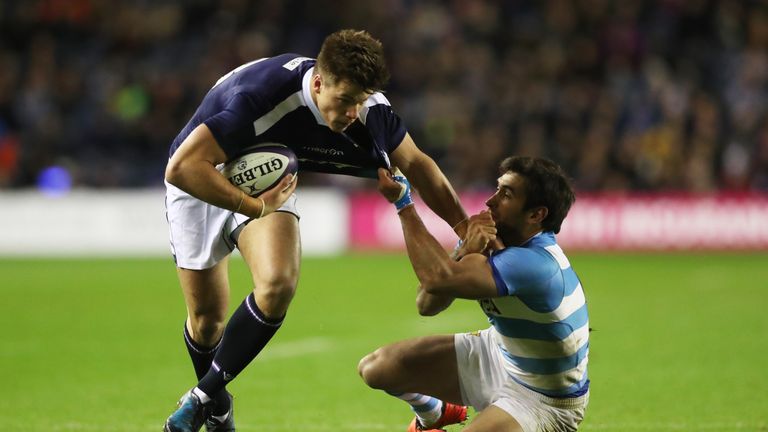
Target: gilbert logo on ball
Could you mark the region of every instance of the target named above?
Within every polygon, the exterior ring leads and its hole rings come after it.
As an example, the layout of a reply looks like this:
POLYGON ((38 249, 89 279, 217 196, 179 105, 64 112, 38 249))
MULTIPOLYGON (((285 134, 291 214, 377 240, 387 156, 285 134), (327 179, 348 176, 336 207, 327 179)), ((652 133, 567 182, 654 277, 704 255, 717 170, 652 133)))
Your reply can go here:
POLYGON ((281 144, 264 144, 249 149, 246 153, 234 158, 225 164, 221 173, 233 184, 251 196, 256 196, 273 187, 286 175, 296 173, 298 169, 298 163, 295 155, 291 149, 281 144))

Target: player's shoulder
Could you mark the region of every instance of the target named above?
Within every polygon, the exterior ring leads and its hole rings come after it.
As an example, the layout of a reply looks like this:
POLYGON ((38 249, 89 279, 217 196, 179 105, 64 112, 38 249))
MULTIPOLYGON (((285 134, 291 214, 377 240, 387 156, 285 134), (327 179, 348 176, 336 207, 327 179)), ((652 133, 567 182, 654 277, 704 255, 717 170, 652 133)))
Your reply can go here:
POLYGON ((303 56, 293 53, 286 53, 270 57, 264 58, 253 61, 240 66, 236 71, 240 69, 244 76, 253 77, 257 77, 262 81, 266 79, 271 80, 288 80, 302 77, 307 70, 314 66, 315 59, 303 56))
POLYGON ((561 249, 556 243, 547 241, 540 241, 532 242, 530 241, 522 246, 508 247, 496 252, 492 256, 494 262, 503 265, 511 265, 515 267, 521 266, 548 272, 555 271, 563 268, 563 263, 567 263, 567 259, 561 249))
POLYGON ((315 66, 316 59, 309 57, 294 53, 286 53, 274 57, 275 63, 276 63, 285 70, 290 71, 296 71, 302 74, 307 70, 315 66))
POLYGON ((368 97, 364 103, 362 108, 359 113, 359 117, 364 124, 367 124, 368 117, 383 116, 389 116, 393 114, 393 111, 390 102, 382 92, 375 92, 368 97))
POLYGON ((503 261, 501 262, 524 263, 529 266, 534 261, 540 260, 544 253, 544 249, 538 247, 522 246, 511 246, 494 252, 491 256, 496 262, 503 261))
POLYGON ((267 58, 259 59, 241 66, 232 72, 232 79, 226 79, 221 86, 227 86, 230 94, 246 95, 255 102, 259 100, 269 104, 278 102, 289 95, 302 89, 302 80, 305 74, 314 64, 316 60, 291 53, 287 53, 267 58))
POLYGON ((364 107, 371 107, 381 105, 387 106, 391 106, 390 102, 382 92, 378 91, 379 92, 375 92, 368 97, 364 103, 364 107))

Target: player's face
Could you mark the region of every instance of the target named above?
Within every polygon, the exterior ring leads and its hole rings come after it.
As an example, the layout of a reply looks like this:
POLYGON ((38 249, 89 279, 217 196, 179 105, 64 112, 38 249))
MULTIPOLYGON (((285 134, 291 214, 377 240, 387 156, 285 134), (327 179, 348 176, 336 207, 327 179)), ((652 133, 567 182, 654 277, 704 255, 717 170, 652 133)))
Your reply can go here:
POLYGON ((321 115, 331 130, 335 132, 342 132, 358 118, 359 113, 370 94, 360 87, 345 80, 340 80, 337 82, 332 82, 319 75, 315 75, 313 84, 316 104, 321 115))
POLYGON ((507 172, 498 178, 498 186, 496 191, 486 202, 496 224, 498 235, 506 245, 516 245, 527 239, 527 233, 530 229, 532 210, 524 210, 526 200, 525 187, 525 178, 513 172, 507 172))

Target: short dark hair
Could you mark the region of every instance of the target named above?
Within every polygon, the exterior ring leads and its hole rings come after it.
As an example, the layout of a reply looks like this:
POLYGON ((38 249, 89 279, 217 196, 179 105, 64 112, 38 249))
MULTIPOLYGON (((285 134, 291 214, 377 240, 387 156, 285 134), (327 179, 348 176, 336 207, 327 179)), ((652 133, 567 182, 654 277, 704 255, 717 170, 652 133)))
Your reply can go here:
POLYGON ((333 33, 326 37, 317 58, 316 67, 332 81, 347 80, 369 92, 381 91, 389 80, 389 74, 384 57, 383 47, 381 42, 372 37, 368 32, 345 29, 333 33))
POLYGON ((509 172, 514 172, 524 178, 526 201, 523 209, 527 210, 538 207, 545 207, 549 210, 546 217, 542 222, 542 230, 556 233, 560 231, 561 225, 575 200, 575 196, 567 176, 560 166, 549 159, 519 156, 511 156, 502 161, 500 165, 500 175, 509 172))

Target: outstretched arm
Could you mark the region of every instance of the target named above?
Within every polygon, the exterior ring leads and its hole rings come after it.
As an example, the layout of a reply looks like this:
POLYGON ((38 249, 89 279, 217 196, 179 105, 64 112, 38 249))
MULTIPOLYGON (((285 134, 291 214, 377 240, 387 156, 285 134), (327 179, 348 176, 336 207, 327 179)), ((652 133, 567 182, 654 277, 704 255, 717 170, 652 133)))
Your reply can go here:
MULTIPOLYGON (((487 257, 478 252, 483 251, 491 241, 495 239, 495 226, 488 224, 484 227, 479 226, 483 224, 477 221, 477 229, 471 230, 472 236, 466 239, 462 253, 469 252, 458 261, 454 261, 425 227, 413 204, 400 207, 399 215, 410 261, 425 294, 439 297, 477 299, 497 296, 495 283, 487 257)), ((379 190, 389 201, 402 203, 403 183, 394 180, 388 171, 379 169, 379 190)), ((481 218, 491 221, 490 214, 486 212, 481 218)))
POLYGON ((234 211, 255 218, 271 213, 282 205, 294 191, 297 183, 292 175, 287 176, 276 186, 260 195, 260 199, 250 197, 233 185, 216 169, 216 165, 226 161, 226 154, 216 141, 210 130, 205 124, 201 124, 187 137, 171 158, 166 168, 165 177, 168 182, 197 198, 218 207, 234 211))
POLYGON ((428 206, 454 229, 459 238, 463 238, 466 232, 466 224, 467 216, 454 189, 433 159, 418 149, 410 135, 406 134, 402 142, 391 155, 393 164, 401 169, 428 206))

